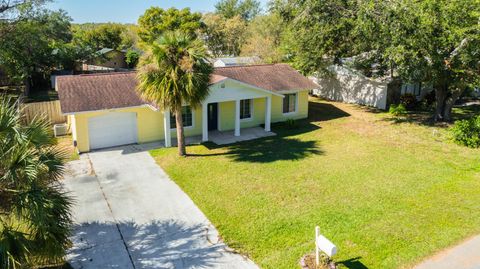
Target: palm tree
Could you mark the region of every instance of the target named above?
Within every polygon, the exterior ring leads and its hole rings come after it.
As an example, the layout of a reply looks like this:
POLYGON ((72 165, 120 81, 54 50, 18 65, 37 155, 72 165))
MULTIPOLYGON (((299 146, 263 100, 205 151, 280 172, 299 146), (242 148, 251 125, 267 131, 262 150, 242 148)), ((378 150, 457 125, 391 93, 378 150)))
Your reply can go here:
POLYGON ((207 96, 209 92, 208 87, 210 75, 213 70, 213 68, 207 59, 208 55, 205 46, 203 42, 179 31, 167 32, 157 40, 149 45, 149 52, 143 56, 139 64, 139 68, 137 78, 139 82, 137 90, 144 99, 156 104, 163 109, 169 109, 174 113, 176 122, 178 151, 180 156, 186 156, 185 142, 182 115, 182 104, 188 103, 192 107, 198 106, 207 96))
POLYGON ((29 125, 22 124, 22 116, 15 103, 3 96, 0 96, 0 268, 25 268, 55 264, 62 262, 66 251, 70 244, 68 237, 70 233, 71 219, 70 211, 71 200, 62 189, 59 181, 64 170, 65 153, 55 147, 56 141, 53 137, 48 122, 41 118, 34 119, 29 125))

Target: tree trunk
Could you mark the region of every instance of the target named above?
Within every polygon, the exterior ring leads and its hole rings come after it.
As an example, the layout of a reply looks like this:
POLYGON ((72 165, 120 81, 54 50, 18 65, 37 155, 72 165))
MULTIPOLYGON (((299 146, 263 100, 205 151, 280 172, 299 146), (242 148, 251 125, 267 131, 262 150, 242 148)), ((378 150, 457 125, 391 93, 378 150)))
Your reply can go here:
POLYGON ((442 121, 443 119, 444 109, 445 105, 445 101, 447 94, 445 87, 438 87, 435 89, 436 99, 436 106, 434 118, 434 121, 442 121))
POLYGON ((443 120, 446 121, 451 121, 452 119, 452 115, 451 117, 453 106, 463 92, 463 90, 457 89, 453 91, 450 97, 445 100, 445 103, 443 113, 443 120))
POLYGON ((31 80, 28 76, 24 81, 24 93, 25 97, 28 97, 30 93, 31 87, 31 80))
POLYGON ((180 108, 176 108, 175 113, 176 122, 177 138, 177 143, 179 156, 186 156, 185 138, 184 133, 183 120, 182 116, 181 107, 180 108))

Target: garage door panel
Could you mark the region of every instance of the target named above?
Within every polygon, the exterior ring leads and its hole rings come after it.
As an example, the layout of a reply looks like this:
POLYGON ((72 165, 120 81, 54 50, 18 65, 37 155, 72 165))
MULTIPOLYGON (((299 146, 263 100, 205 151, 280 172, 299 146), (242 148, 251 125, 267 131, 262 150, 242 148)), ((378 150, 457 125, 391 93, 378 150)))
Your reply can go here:
POLYGON ((112 112, 101 116, 89 118, 89 131, 90 149, 96 149, 129 144, 137 143, 137 120, 136 113, 118 112, 112 112))

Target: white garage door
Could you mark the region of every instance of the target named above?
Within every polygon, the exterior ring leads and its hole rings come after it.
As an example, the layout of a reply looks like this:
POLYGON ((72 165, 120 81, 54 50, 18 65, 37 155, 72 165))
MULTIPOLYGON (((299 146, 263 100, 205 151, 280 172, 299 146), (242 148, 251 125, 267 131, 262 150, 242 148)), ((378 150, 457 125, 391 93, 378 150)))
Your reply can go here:
POLYGON ((136 113, 113 112, 105 115, 90 118, 88 122, 90 149, 97 149, 121 145, 137 143, 137 122, 136 113))

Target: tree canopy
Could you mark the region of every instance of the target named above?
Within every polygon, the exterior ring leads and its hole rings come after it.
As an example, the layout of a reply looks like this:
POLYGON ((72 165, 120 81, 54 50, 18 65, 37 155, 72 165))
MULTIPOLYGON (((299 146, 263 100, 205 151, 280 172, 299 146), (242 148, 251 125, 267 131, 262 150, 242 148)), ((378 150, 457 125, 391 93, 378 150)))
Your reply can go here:
POLYGON ((0 64, 5 68, 13 80, 22 81, 27 85, 27 92, 32 80, 34 73, 48 73, 50 70, 63 64, 70 63, 71 52, 76 49, 69 45, 72 38, 70 30, 70 19, 65 12, 61 11, 39 10, 32 15, 26 16, 21 20, 17 21, 14 25, 10 24, 3 27, 9 27, 9 30, 4 32, 1 38, 0 47, 0 64))
POLYGON ((236 16, 240 16, 243 20, 248 21, 252 20, 256 16, 261 12, 260 2, 256 0, 220 0, 215 6, 216 11, 214 12, 228 19, 232 18, 236 16))
POLYGON ((138 23, 139 27, 138 34, 141 41, 145 43, 151 43, 156 40, 166 31, 172 31, 179 30, 195 37, 200 28, 201 29, 203 25, 201 21, 201 14, 196 12, 192 13, 189 8, 182 9, 170 8, 166 10, 158 7, 151 7, 145 11, 145 13, 139 18, 138 23))
POLYGON ((303 0, 301 1, 289 1, 286 18, 290 19, 295 38, 293 49, 295 64, 307 74, 317 71, 327 64, 337 62, 340 58, 360 55, 378 66, 382 70, 389 70, 391 75, 408 82, 425 82, 433 84, 437 98, 436 120, 451 120, 450 114, 453 104, 467 87, 478 81, 480 56, 479 46, 480 32, 479 24, 480 6, 479 0, 427 0, 423 1, 405 0, 384 1, 324 0, 319 1, 303 0))
POLYGON ((215 57, 226 56, 238 56, 245 41, 247 26, 246 22, 238 15, 228 19, 223 18, 221 15, 210 13, 204 15, 203 20, 206 26, 204 32, 204 38, 210 50, 215 57))
POLYGON ((76 25, 73 27, 74 37, 74 43, 79 46, 85 46, 90 48, 95 51, 104 48, 118 49, 122 49, 127 48, 134 44, 129 44, 129 40, 124 40, 123 34, 126 30, 124 26, 119 24, 110 23, 106 23, 86 28, 76 25))
POLYGON ((245 41, 243 42, 241 49, 241 54, 247 56, 253 55, 258 56, 268 63, 274 63, 281 62, 284 58, 285 52, 283 48, 284 44, 285 36, 288 35, 288 30, 284 24, 283 20, 279 14, 275 13, 273 13, 266 15, 260 15, 254 18, 250 23, 247 28, 245 41))

